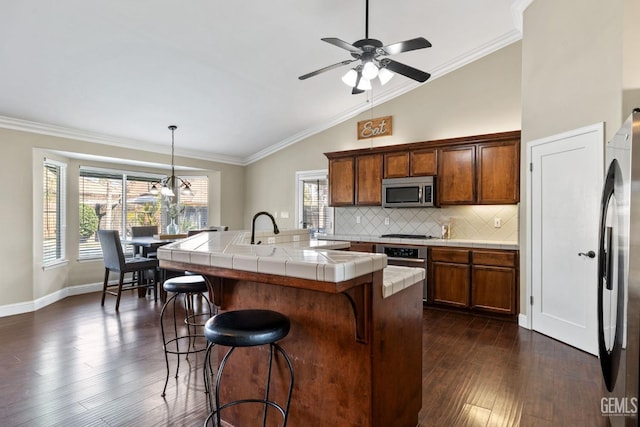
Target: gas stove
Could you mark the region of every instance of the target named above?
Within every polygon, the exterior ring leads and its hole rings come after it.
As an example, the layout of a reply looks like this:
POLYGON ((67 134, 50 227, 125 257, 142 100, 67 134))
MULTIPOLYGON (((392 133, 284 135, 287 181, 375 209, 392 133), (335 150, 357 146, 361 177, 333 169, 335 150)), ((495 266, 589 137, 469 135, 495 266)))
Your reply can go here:
POLYGON ((403 234, 386 234, 379 236, 382 238, 396 238, 417 239, 433 239, 437 238, 435 236, 427 235, 423 235, 403 234))

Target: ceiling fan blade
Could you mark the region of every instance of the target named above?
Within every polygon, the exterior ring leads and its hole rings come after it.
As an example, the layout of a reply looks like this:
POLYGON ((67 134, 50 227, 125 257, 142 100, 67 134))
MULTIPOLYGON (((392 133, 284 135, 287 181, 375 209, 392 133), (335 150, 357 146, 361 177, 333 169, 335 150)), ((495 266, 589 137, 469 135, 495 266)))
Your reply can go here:
POLYGON ((422 37, 412 39, 395 43, 385 46, 382 48, 386 53, 388 55, 393 55, 404 52, 425 48, 432 47, 431 43, 422 37))
POLYGON ((362 50, 340 39, 336 38, 322 38, 321 40, 336 46, 354 53, 362 53, 362 50))
POLYGON ((381 65, 382 65, 391 71, 395 72, 422 83, 430 78, 430 74, 428 73, 398 62, 386 58, 380 61, 381 65))
POLYGON ((312 72, 306 74, 299 77, 300 80, 304 80, 330 70, 336 68, 346 65, 347 65, 355 61, 357 59, 353 59, 351 60, 345 60, 335 64, 330 65, 312 72))

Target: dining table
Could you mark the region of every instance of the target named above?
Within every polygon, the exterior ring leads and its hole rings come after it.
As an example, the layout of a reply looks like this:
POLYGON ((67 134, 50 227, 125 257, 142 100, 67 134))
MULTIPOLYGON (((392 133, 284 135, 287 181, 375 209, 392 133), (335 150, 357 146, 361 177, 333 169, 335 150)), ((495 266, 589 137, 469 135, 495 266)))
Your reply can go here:
MULTIPOLYGON (((177 242, 187 237, 185 233, 184 235, 171 235, 171 237, 153 236, 145 236, 129 237, 125 239, 122 239, 121 243, 125 245, 131 245, 134 249, 134 253, 140 256, 147 257, 153 253, 155 258, 155 253, 158 248, 167 244, 177 242)), ((161 285, 171 274, 165 269, 161 268, 159 272, 160 276, 160 284, 159 293, 162 301, 166 301, 166 293, 161 285)))

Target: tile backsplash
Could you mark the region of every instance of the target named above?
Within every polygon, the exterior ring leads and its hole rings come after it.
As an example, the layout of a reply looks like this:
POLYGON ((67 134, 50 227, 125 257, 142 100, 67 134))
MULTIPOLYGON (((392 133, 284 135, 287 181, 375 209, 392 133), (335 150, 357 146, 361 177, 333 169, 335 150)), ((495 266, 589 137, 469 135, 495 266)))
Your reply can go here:
POLYGON ((362 235, 375 236, 394 233, 411 234, 423 234, 441 237, 441 223, 451 223, 450 239, 470 239, 504 241, 518 241, 518 205, 473 205, 471 206, 451 206, 440 208, 402 208, 362 207, 347 207, 335 208, 334 219, 335 227, 333 232, 337 235, 362 235), (496 217, 500 220, 501 226, 496 229, 495 224, 496 217))

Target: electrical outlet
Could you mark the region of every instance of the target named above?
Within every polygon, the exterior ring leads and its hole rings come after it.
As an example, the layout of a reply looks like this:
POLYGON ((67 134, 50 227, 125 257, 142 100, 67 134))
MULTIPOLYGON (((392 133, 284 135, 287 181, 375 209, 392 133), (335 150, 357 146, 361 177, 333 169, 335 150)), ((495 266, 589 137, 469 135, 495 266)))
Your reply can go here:
POLYGON ((280 213, 280 217, 283 219, 285 219, 289 218, 289 212, 287 211, 281 211, 280 213))
POLYGON ((360 216, 356 216, 356 224, 360 224, 361 222, 361 218, 360 216))
POLYGON ((293 235, 293 241, 295 242, 299 242, 300 240, 300 236, 298 235, 293 235))
POLYGON ((385 217, 384 222, 385 225, 389 225, 390 223, 390 219, 389 217, 385 217))
POLYGON ((275 244, 276 242, 276 238, 274 237, 268 237, 267 240, 267 244, 275 244))
POLYGON ((494 220, 494 227, 496 228, 500 228, 501 226, 501 218, 497 217, 495 217, 494 220))

